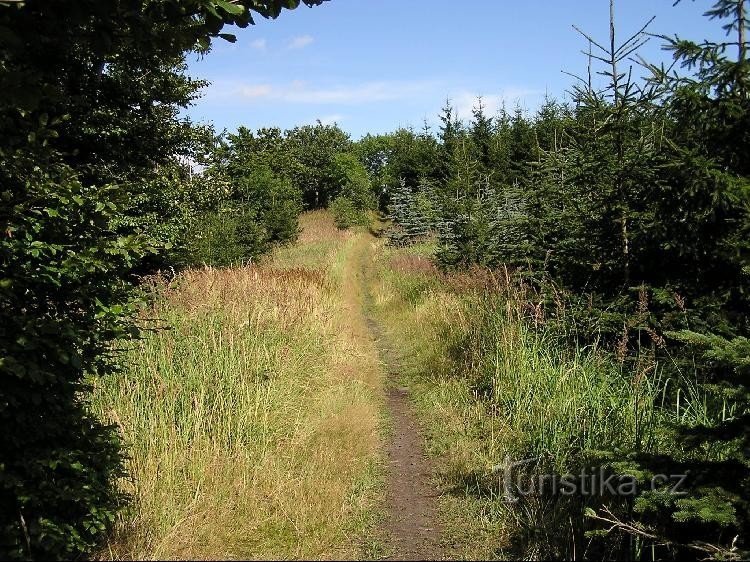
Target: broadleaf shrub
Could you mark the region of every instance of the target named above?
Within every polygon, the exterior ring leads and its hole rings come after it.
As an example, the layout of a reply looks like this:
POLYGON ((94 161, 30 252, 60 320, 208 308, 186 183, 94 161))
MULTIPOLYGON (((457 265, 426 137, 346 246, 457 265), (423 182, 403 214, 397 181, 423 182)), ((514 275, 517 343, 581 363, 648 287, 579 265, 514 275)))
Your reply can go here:
MULTIPOLYGON (((71 559, 87 555, 99 545, 125 501, 116 483, 123 474, 123 453, 116 430, 88 413, 89 385, 116 372, 120 347, 139 334, 133 320, 137 306, 139 274, 167 265, 178 265, 186 233, 184 219, 206 210, 188 189, 194 186, 179 159, 190 156, 198 129, 178 114, 194 100, 202 83, 186 76, 185 55, 190 52, 206 52, 225 24, 246 26, 253 22, 251 11, 270 18, 300 3, 280 0, 229 2, 222 0, 168 0, 146 3, 123 0, 61 0, 53 2, 0 2, 0 308, 0 559, 71 559)), ((255 245, 255 223, 236 231, 244 248, 255 245)), ((279 225, 274 236, 286 237, 292 229, 279 225)), ((306 5, 318 5, 324 0, 303 0, 306 5)), ((293 207, 279 209, 287 216, 293 207)))
POLYGON ((111 342, 137 333, 130 317, 137 303, 129 272, 154 249, 145 237, 134 234, 124 235, 111 230, 112 219, 122 213, 121 190, 116 186, 84 187, 69 168, 48 166, 46 171, 32 170, 22 190, 3 198, 13 214, 4 216, 4 232, 0 240, 0 259, 3 265, 0 296, 4 319, 0 327, 0 371, 4 380, 0 388, 0 536, 0 552, 8 558, 69 558, 94 547, 125 500, 112 483, 123 474, 123 457, 117 432, 91 415, 86 406, 87 374, 103 376, 116 370, 111 342))
POLYGON ((354 202, 350 198, 341 196, 333 200, 329 207, 334 219, 337 228, 342 229, 346 229, 355 226, 365 226, 369 224, 369 217, 366 210, 358 209, 354 202))

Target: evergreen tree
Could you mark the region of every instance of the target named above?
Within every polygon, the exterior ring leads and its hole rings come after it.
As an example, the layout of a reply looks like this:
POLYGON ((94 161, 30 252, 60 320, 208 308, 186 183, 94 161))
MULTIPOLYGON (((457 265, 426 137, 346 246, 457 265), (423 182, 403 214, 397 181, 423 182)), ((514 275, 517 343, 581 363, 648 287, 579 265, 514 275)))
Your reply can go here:
POLYGON ((392 193, 388 216, 393 225, 388 229, 387 235, 390 243, 397 246, 405 246, 413 243, 427 236, 433 227, 432 208, 434 197, 432 188, 428 180, 423 180, 416 191, 409 187, 403 179, 392 193))
POLYGON ((439 157, 437 175, 439 181, 446 187, 448 183, 452 178, 456 163, 455 158, 461 133, 461 126, 449 99, 447 99, 440 116, 441 123, 439 137, 440 142, 439 157))
POLYGON ((482 98, 480 97, 472 111, 473 119, 470 126, 469 133, 473 149, 473 157, 478 164, 478 168, 479 174, 489 182, 494 174, 493 141, 493 126, 492 119, 486 116, 482 98))
POLYGON ((495 263, 497 257, 496 234, 493 228, 497 223, 493 220, 498 211, 492 203, 494 199, 494 192, 487 177, 482 178, 479 164, 472 156, 471 144, 469 138, 462 138, 458 143, 453 161, 455 165, 450 180, 441 192, 439 214, 437 229, 439 246, 435 256, 442 265, 452 267, 476 264, 489 265, 495 263))
MULTIPOLYGON (((635 507, 661 538, 674 544, 678 556, 692 555, 742 559, 750 555, 747 533, 750 523, 750 328, 750 294, 748 238, 750 223, 750 143, 750 65, 747 59, 747 5, 745 0, 718 0, 705 16, 724 21, 727 41, 695 43, 677 38, 667 39, 676 61, 693 73, 688 78, 654 67, 653 85, 664 89, 663 109, 668 118, 670 142, 667 146, 668 163, 663 170, 663 187, 648 201, 655 208, 650 244, 659 244, 661 251, 651 253, 654 282, 676 287, 686 301, 684 329, 668 332, 668 336, 684 346, 673 350, 675 360, 685 369, 694 370, 706 396, 706 402, 717 415, 697 423, 675 425, 676 450, 665 459, 644 461, 647 467, 667 465, 690 472, 685 495, 678 499, 658 494, 646 494, 635 507)), ((680 326, 675 321, 665 326, 680 326)))
POLYGON ((516 107, 509 124, 508 139, 509 162, 508 173, 506 181, 509 184, 525 185, 527 183, 530 166, 529 165, 534 156, 535 143, 532 125, 524 115, 522 108, 516 107))

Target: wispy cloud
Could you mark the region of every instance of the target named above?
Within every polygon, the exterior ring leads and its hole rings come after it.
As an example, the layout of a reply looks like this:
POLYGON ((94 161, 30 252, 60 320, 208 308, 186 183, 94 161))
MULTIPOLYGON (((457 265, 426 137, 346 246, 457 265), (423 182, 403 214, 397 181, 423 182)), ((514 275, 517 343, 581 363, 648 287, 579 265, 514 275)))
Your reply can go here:
POLYGON ((267 47, 267 40, 262 38, 253 41, 249 43, 249 46, 254 49, 261 51, 265 51, 267 47))
POLYGON ((459 119, 468 120, 472 119, 472 111, 477 105, 479 96, 481 96, 485 114, 490 117, 497 114, 504 107, 510 112, 518 105, 525 109, 536 104, 545 91, 540 90, 520 88, 506 88, 495 94, 485 94, 464 90, 458 91, 450 97, 459 119))
POLYGON ((325 115, 318 118, 313 121, 320 121, 324 125, 333 125, 339 123, 345 120, 345 116, 341 114, 334 114, 330 115, 325 115))
POLYGON ((273 89, 270 85, 264 84, 259 84, 257 85, 251 85, 241 86, 238 91, 238 93, 242 98, 253 99, 269 97, 272 93, 273 89))
POLYGON ((314 42, 314 38, 310 35, 303 35, 292 38, 288 45, 288 49, 300 49, 304 48, 308 46, 314 42))
POLYGON ((250 101, 280 101, 299 104, 331 104, 354 105, 419 98, 435 90, 435 85, 430 82, 419 81, 407 82, 385 81, 327 87, 315 87, 303 81, 294 81, 287 84, 277 85, 267 84, 251 84, 241 85, 225 92, 225 96, 238 98, 250 101))
MULTIPOLYGON (((324 124, 349 123, 363 118, 366 113, 394 108, 404 108, 413 113, 413 125, 420 121, 419 116, 424 115, 426 120, 434 126, 447 94, 461 120, 468 121, 472 119, 472 110, 481 94, 486 114, 494 117, 503 106, 510 112, 518 105, 531 112, 538 107, 544 96, 544 91, 527 87, 499 87, 482 90, 471 85, 450 84, 442 80, 427 79, 367 81, 363 82, 324 84, 301 80, 282 82, 262 78, 256 82, 246 82, 233 80, 214 82, 206 91, 206 102, 226 108, 232 107, 239 111, 254 108, 273 114, 284 115, 286 111, 301 113, 300 117, 311 117, 300 122, 313 123, 318 119, 324 124)), ((410 124, 408 118, 402 125, 410 124)))
POLYGON ((296 82, 288 90, 281 92, 284 99, 291 102, 302 103, 333 104, 359 104, 397 100, 409 98, 425 91, 425 84, 420 82, 369 82, 361 84, 323 88, 310 87, 305 83, 296 82))

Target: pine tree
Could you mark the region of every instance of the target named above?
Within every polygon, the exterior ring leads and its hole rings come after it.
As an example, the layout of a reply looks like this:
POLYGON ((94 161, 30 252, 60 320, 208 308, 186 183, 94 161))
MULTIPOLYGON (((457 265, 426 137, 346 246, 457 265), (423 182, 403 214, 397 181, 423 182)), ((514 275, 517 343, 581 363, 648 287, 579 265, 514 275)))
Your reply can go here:
POLYGON ((494 176, 493 137, 494 135, 492 118, 486 116, 483 101, 480 96, 472 111, 473 118, 469 132, 473 150, 473 157, 478 164, 478 169, 479 173, 487 182, 492 183, 492 177, 494 176))
POLYGON ((386 233, 390 244, 398 246, 404 246, 412 244, 427 236, 434 226, 433 211, 432 205, 435 198, 430 180, 423 179, 416 190, 412 190, 402 178, 397 188, 392 191, 391 202, 389 208, 388 217, 393 223, 386 233))
POLYGON ((652 545, 656 556, 690 558, 709 555, 720 559, 741 559, 749 554, 745 533, 750 523, 748 496, 750 489, 750 376, 748 250, 750 215, 750 187, 748 163, 749 104, 745 32, 748 26, 744 0, 719 0, 706 15, 730 21, 724 27, 737 41, 693 43, 676 38, 668 40, 676 61, 692 72, 687 78, 653 66, 654 78, 644 87, 637 86, 619 64, 646 38, 635 38, 616 48, 613 24, 607 48, 586 35, 587 40, 601 51, 592 58, 607 64, 608 88, 600 95, 587 79, 579 79, 575 125, 568 128, 562 144, 544 158, 541 167, 547 174, 540 188, 549 206, 540 213, 544 240, 554 251, 550 260, 553 273, 575 291, 593 288, 601 298, 598 331, 646 327, 652 352, 678 388, 685 372, 698 382, 707 416, 697 421, 678 416, 662 436, 663 444, 657 455, 634 450, 630 456, 639 474, 686 473, 682 497, 659 490, 640 494, 629 513, 601 517, 611 529, 618 529, 652 545), (627 311, 635 302, 627 293, 637 287, 653 296, 651 310, 635 325, 627 311), (553 188, 556 182, 566 185, 564 195, 555 199, 553 188), (657 347, 654 328, 666 337, 657 347), (736 61, 725 54, 736 47, 736 61))
POLYGON ((645 27, 621 44, 617 45, 613 18, 609 42, 604 46, 583 32, 589 44, 597 49, 588 58, 606 65, 600 73, 606 80, 603 89, 592 82, 590 68, 587 78, 576 77, 579 83, 572 90, 574 110, 562 110, 549 103, 545 104, 532 127, 518 111, 511 124, 515 150, 526 158, 524 165, 516 165, 512 176, 526 197, 527 258, 532 267, 540 269, 570 291, 596 293, 596 300, 605 301, 604 310, 588 307, 579 320, 590 327, 591 337, 621 335, 623 323, 632 306, 632 299, 625 298, 630 288, 644 282, 648 273, 639 261, 652 220, 652 211, 643 203, 658 182, 658 171, 661 161, 662 129, 655 114, 652 90, 640 87, 632 77, 632 68, 623 71, 620 67, 646 39, 645 27))
POLYGON ((442 194, 437 225, 439 247, 436 256, 441 265, 450 267, 474 265, 492 265, 496 263, 499 255, 497 244, 498 209, 495 204, 495 191, 490 184, 488 176, 482 177, 480 164, 473 158, 470 139, 464 138, 458 142, 453 161, 455 165, 451 179, 442 194))
POLYGON ((440 158, 437 164, 437 176, 439 181, 445 186, 452 179, 452 175, 455 168, 455 158, 461 133, 461 126, 449 99, 447 99, 440 116, 441 126, 439 131, 440 148, 439 152, 440 158))
POLYGON ((677 38, 667 39, 676 61, 692 73, 687 78, 652 66, 654 87, 663 88, 665 113, 669 118, 668 166, 663 170, 665 188, 651 199, 660 227, 652 236, 662 238, 661 277, 668 270, 669 280, 693 305, 684 313, 691 319, 683 328, 666 334, 684 348, 674 350, 673 359, 685 369, 693 370, 703 389, 706 402, 717 414, 714 419, 691 424, 681 423, 674 428, 678 449, 667 461, 673 468, 687 468, 691 472, 685 496, 676 501, 657 495, 646 495, 637 506, 661 537, 699 553, 707 552, 717 558, 742 559, 750 556, 747 531, 750 526, 750 339, 750 278, 750 98, 750 65, 747 59, 747 5, 745 0, 717 0, 705 16, 725 21, 726 41, 696 43, 677 38))

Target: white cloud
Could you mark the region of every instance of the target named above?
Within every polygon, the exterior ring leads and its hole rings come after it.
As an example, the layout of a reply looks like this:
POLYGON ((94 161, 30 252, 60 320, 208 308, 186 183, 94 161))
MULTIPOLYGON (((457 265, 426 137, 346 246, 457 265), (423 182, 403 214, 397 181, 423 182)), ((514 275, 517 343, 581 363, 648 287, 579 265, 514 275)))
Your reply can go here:
POLYGON ((283 97, 289 101, 298 103, 341 104, 354 104, 396 100, 409 97, 422 87, 420 83, 371 82, 350 86, 340 86, 328 88, 311 88, 304 84, 292 84, 291 88, 283 93, 283 97))
POLYGON ((229 95, 251 100, 258 100, 263 99, 302 104, 336 104, 353 105, 418 98, 434 91, 435 85, 429 82, 370 82, 348 86, 320 87, 311 87, 308 83, 301 81, 294 81, 285 85, 258 84, 238 86, 229 95))
POLYGON ((291 49, 300 49, 304 48, 308 46, 314 42, 314 38, 310 35, 301 35, 293 38, 289 43, 288 48, 291 49))
POLYGON ((341 122, 345 120, 345 116, 340 114, 334 114, 330 115, 321 116, 313 121, 320 121, 324 125, 333 125, 341 122))
MULTIPOLYGON (((261 79, 256 82, 229 81, 214 83, 206 91, 206 98, 215 104, 265 108, 291 106, 303 107, 308 106, 315 107, 317 111, 311 113, 325 124, 339 123, 350 119, 354 112, 368 111, 368 107, 378 104, 408 107, 414 109, 414 124, 419 123, 418 114, 426 110, 427 120, 434 126, 447 94, 461 120, 471 121, 472 111, 482 90, 469 86, 451 85, 439 80, 392 80, 372 81, 344 84, 323 85, 301 80, 282 82, 261 79)), ((526 110, 534 111, 543 99, 544 91, 530 88, 516 87, 498 87, 493 94, 481 94, 486 114, 490 117, 495 116, 503 106, 511 113, 519 103, 526 110)), ((312 118, 306 122, 313 123, 318 119, 312 118)))
POLYGON ((251 99, 264 98, 270 96, 273 90, 272 86, 265 84, 261 84, 257 85, 253 85, 241 86, 238 91, 239 95, 244 98, 251 99))
POLYGON ((257 50, 261 51, 265 51, 267 47, 267 40, 262 38, 261 39, 257 39, 249 43, 250 47, 257 50))
POLYGON ((536 102, 544 92, 540 90, 517 88, 506 88, 495 94, 486 95, 480 93, 463 90, 456 93, 450 97, 459 119, 468 120, 472 119, 472 110, 476 107, 479 95, 481 96, 485 114, 490 117, 495 116, 504 106, 507 111, 512 112, 518 104, 523 108, 527 108, 536 102))

